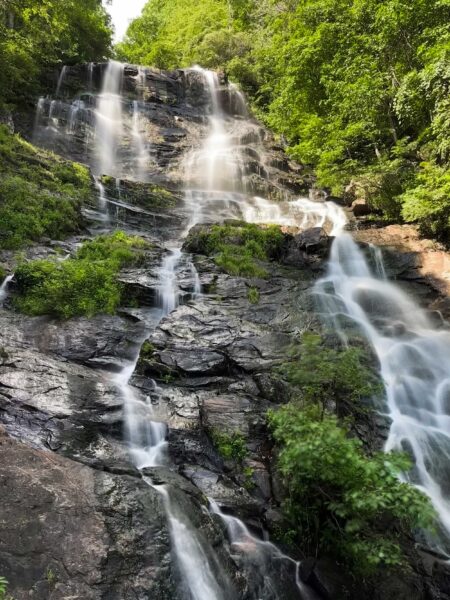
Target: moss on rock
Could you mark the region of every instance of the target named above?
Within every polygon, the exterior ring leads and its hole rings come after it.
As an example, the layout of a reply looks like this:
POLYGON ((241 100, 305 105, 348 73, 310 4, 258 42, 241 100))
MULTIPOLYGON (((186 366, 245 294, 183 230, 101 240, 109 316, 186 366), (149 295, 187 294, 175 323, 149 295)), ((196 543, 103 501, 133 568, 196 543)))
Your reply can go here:
POLYGON ((20 249, 29 243, 45 237, 59 239, 80 231, 83 224, 81 209, 82 204, 92 198, 95 192, 88 168, 80 164, 67 161, 49 152, 38 149, 16 135, 12 135, 5 126, 0 126, 0 170, 2 174, 0 181, 0 249, 20 249))

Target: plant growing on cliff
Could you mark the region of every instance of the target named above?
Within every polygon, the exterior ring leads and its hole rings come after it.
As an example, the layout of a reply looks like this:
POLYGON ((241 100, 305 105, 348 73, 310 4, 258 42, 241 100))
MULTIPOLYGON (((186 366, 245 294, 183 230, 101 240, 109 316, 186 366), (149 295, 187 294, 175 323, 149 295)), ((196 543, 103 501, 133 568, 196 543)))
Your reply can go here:
POLYGON ((79 249, 74 257, 62 261, 57 259, 32 261, 18 266, 15 276, 19 292, 15 300, 16 307, 26 314, 35 315, 47 314, 64 319, 79 315, 92 316, 98 313, 114 314, 121 300, 122 288, 116 278, 121 267, 141 262, 144 256, 143 251, 147 246, 147 242, 135 236, 128 236, 122 232, 115 232, 114 234, 103 236, 86 243, 79 249))
POLYGON ((4 577, 0 577, 0 600, 4 600, 5 596, 7 590, 8 582, 4 577))
POLYGON ((258 289, 259 288, 251 287, 248 290, 247 295, 248 301, 252 304, 258 304, 260 300, 260 293, 258 289))
POLYGON ((280 370, 305 403, 318 402, 324 407, 328 407, 336 402, 339 404, 338 408, 354 411, 361 408, 360 400, 382 393, 382 384, 368 365, 368 358, 361 348, 355 347, 340 349, 327 346, 320 335, 309 332, 303 335, 301 343, 293 346, 290 351, 289 361, 283 364, 280 370))
POLYGON ((214 262, 226 272, 232 275, 263 278, 268 276, 267 271, 260 263, 279 257, 284 240, 284 236, 279 227, 275 226, 260 226, 237 221, 224 225, 214 225, 210 227, 204 227, 192 234, 188 240, 187 247, 214 257, 214 262))
POLYGON ((411 467, 408 456, 398 453, 385 454, 381 452, 366 457, 360 441, 349 436, 348 428, 333 415, 325 413, 319 404, 300 409, 295 402, 269 413, 269 422, 279 448, 278 468, 284 479, 287 491, 284 509, 289 525, 297 531, 298 541, 310 554, 330 553, 347 562, 354 571, 363 574, 370 574, 380 566, 392 567, 402 565, 402 554, 399 541, 401 531, 419 527, 431 527, 434 515, 429 501, 419 490, 399 480, 398 475, 411 467))
POLYGON ((214 445, 224 460, 231 460, 240 465, 246 457, 247 453, 245 438, 242 434, 238 432, 230 433, 222 432, 216 429, 210 430, 210 435, 214 445))
POLYGON ((88 169, 84 166, 66 161, 48 152, 37 149, 17 136, 11 135, 4 126, 0 126, 0 170, 2 174, 0 181, 0 249, 18 249, 45 236, 58 239, 79 231, 83 223, 81 204, 90 198, 93 193, 92 183, 88 169))

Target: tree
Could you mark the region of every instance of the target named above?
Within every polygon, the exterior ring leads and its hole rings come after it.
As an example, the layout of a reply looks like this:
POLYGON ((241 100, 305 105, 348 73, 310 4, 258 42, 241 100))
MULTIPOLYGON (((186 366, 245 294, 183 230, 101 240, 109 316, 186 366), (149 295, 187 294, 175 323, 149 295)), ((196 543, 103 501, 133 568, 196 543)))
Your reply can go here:
POLYGON ((42 79, 53 69, 63 64, 101 60, 109 55, 112 35, 109 17, 100 0, 86 0, 82 3, 75 0, 5 0, 0 6, 0 93, 0 102, 7 103, 25 101, 39 89, 42 79))

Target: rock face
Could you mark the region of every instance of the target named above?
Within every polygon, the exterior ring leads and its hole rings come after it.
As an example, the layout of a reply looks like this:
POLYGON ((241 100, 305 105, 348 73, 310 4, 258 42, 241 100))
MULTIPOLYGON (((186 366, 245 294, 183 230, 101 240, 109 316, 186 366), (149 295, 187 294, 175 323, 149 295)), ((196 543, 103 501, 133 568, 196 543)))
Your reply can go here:
POLYGON ((248 284, 245 280, 220 273, 209 258, 196 263, 201 279, 214 275, 214 291, 194 303, 181 306, 164 319, 149 339, 154 349, 152 357, 142 357, 138 364, 137 375, 154 378, 163 389, 162 397, 170 429, 169 448, 174 462, 199 486, 226 506, 240 509, 248 487, 260 502, 265 503, 273 496, 270 469, 270 448, 264 415, 271 404, 286 400, 286 393, 274 375, 274 368, 282 362, 295 335, 314 320, 314 307, 309 292, 315 275, 308 269, 286 269, 275 263, 270 263, 271 279, 254 282, 261 296, 257 305, 248 301, 248 284), (224 462, 213 442, 215 432, 243 434, 247 441, 247 456, 242 465, 224 462), (235 480, 233 493, 222 481, 223 468, 235 480))
MULTIPOLYGON (((120 87, 122 98, 122 137, 117 150, 114 173, 106 173, 116 178, 146 180, 166 187, 183 188, 191 177, 196 178, 195 172, 184 163, 187 150, 198 145, 209 129, 208 113, 211 109, 211 98, 201 72, 195 69, 164 72, 125 64, 120 87), (148 155, 144 165, 136 165, 136 143, 141 143, 148 155)), ((96 149, 90 142, 95 124, 98 98, 107 64, 73 66, 66 69, 56 98, 41 99, 33 137, 35 142, 79 162, 96 165, 96 149)), ((218 96, 221 107, 225 114, 234 116, 233 137, 236 143, 244 183, 248 192, 276 199, 282 199, 291 194, 306 194, 313 180, 303 167, 289 160, 275 143, 272 135, 257 122, 249 117, 241 98, 222 78, 218 96)), ((26 135, 30 135, 29 124, 20 129, 26 135)))
POLYGON ((5 436, 4 432, 0 432, 0 487, 2 491, 2 515, 0 541, 0 562, 3 574, 11 583, 11 591, 17 600, 32 598, 44 600, 56 600, 70 597, 90 599, 161 598, 168 599, 179 598, 176 588, 176 577, 171 566, 169 533, 165 521, 161 497, 141 479, 135 476, 109 473, 93 469, 58 455, 30 448, 5 436))

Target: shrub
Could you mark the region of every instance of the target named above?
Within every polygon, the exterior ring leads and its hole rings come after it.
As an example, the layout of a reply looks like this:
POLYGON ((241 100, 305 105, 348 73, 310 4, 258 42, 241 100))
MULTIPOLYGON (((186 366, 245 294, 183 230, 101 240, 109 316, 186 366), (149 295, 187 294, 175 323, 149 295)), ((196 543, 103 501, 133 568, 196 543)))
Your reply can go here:
POLYGON ((254 287, 250 287, 247 294, 248 301, 252 304, 258 304, 260 300, 260 293, 258 289, 254 287))
POLYGON ((299 391, 301 397, 305 403, 318 402, 324 406, 328 406, 336 401, 340 402, 353 411, 359 409, 359 402, 364 398, 370 397, 383 391, 382 385, 367 364, 368 358, 360 348, 352 347, 342 349, 330 348, 325 345, 321 336, 313 333, 307 333, 303 335, 301 343, 292 347, 290 353, 290 360, 281 366, 280 370, 294 388, 299 391))
POLYGON ((151 246, 142 238, 138 236, 130 236, 121 231, 117 231, 112 234, 99 236, 93 240, 84 243, 77 253, 76 258, 80 260, 99 261, 108 260, 118 264, 119 268, 121 268, 131 264, 136 265, 145 255, 143 251, 151 246))
POLYGON ((5 595, 7 590, 8 582, 4 577, 0 577, 0 600, 4 600, 5 599, 5 595))
POLYGON ((398 474, 411 468, 410 460, 403 454, 391 454, 377 453, 370 457, 365 455, 359 440, 349 437, 347 428, 337 421, 337 417, 325 413, 319 404, 301 408, 294 402, 268 414, 275 441, 279 444, 278 467, 285 481, 287 492, 284 509, 290 529, 296 529, 298 542, 310 553, 328 552, 345 561, 356 573, 370 574, 380 566, 396 566, 402 564, 402 555, 398 539, 401 528, 430 527, 433 521, 433 513, 428 499, 417 489, 399 480, 398 474))
POLYGON ((143 344, 140 351, 140 357, 143 358, 148 358, 148 359, 152 358, 155 352, 155 347, 152 343, 147 340, 143 343, 143 344))
POLYGON ((231 460, 237 463, 242 463, 247 454, 245 439, 243 435, 236 432, 231 434, 219 431, 215 429, 210 432, 211 438, 220 455, 226 460, 231 460))
POLYGON ((415 185, 403 193, 400 199, 402 203, 402 214, 406 221, 418 223, 422 233, 436 237, 448 243, 450 242, 450 218, 449 214, 450 202, 450 174, 447 168, 437 166, 431 163, 422 163, 420 172, 416 178, 415 185))
POLYGON ((277 466, 286 484, 284 507, 287 523, 284 537, 297 542, 309 553, 315 554, 327 552, 346 562, 351 569, 362 575, 370 574, 379 566, 394 566, 402 564, 402 555, 399 543, 400 533, 406 529, 431 526, 433 519, 433 511, 427 498, 415 488, 399 480, 398 475, 412 467, 409 458, 403 453, 384 454, 380 451, 369 456, 365 453, 361 441, 351 436, 349 420, 343 421, 330 411, 330 407, 345 405, 347 415, 361 409, 361 400, 380 391, 381 386, 366 364, 367 360, 359 348, 347 348, 341 351, 325 346, 320 336, 310 333, 304 335, 301 343, 292 350, 290 362, 282 367, 282 371, 293 387, 295 393, 292 401, 278 410, 268 412, 268 420, 279 450, 277 466))
POLYGON ((214 225, 209 228, 203 227, 188 239, 187 247, 214 257, 216 264, 229 274, 239 276, 264 278, 268 276, 267 270, 258 263, 276 258, 280 255, 284 237, 279 227, 275 226, 260 226, 237 221, 223 225, 214 225))
POLYGON ((143 250, 148 244, 140 238, 126 236, 122 231, 106 236, 102 236, 83 245, 72 259, 64 260, 38 260, 21 264, 16 271, 16 278, 19 294, 15 299, 16 308, 27 314, 36 315, 47 314, 64 319, 79 315, 92 316, 99 313, 113 314, 120 303, 122 288, 116 278, 121 267, 141 261, 143 257, 143 250))

